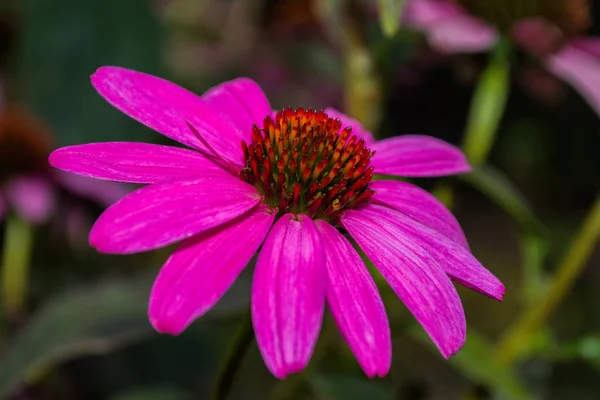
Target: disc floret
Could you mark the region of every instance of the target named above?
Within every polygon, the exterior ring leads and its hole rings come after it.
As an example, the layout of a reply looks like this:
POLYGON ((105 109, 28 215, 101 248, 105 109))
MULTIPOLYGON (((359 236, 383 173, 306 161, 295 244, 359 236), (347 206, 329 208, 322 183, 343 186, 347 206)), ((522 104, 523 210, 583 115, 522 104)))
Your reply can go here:
POLYGON ((375 192, 368 187, 373 175, 373 167, 369 165, 373 152, 365 146, 364 138, 358 139, 352 132, 351 127, 342 128, 342 122, 338 119, 331 118, 323 111, 319 111, 287 108, 277 113, 274 120, 270 115, 265 118, 262 127, 253 126, 251 144, 242 142, 245 163, 245 167, 240 174, 242 179, 256 187, 263 196, 264 202, 281 213, 303 213, 314 219, 336 220, 342 212, 368 200, 375 192))

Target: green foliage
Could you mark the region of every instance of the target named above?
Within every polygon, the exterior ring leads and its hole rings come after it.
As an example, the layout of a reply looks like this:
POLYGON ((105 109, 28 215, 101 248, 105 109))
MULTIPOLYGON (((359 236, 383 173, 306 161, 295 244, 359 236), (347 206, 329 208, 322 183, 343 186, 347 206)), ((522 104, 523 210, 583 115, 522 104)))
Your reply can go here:
POLYGON ((160 72, 161 29, 156 17, 149 8, 147 0, 122 0, 93 1, 63 0, 58 4, 52 0, 24 0, 19 2, 21 17, 20 45, 17 64, 18 90, 23 100, 44 120, 49 123, 60 145, 77 144, 85 142, 118 140, 125 141, 146 140, 152 139, 151 132, 112 108, 95 91, 88 78, 101 65, 116 65, 155 74, 160 72))
POLYGON ((147 300, 151 282, 148 278, 139 281, 104 284, 92 289, 77 290, 50 301, 35 315, 29 323, 11 343, 0 365, 0 396, 5 395, 22 379, 34 379, 56 364, 83 354, 102 354, 152 333, 152 329, 147 319, 147 300))
POLYGON ((578 359, 584 360, 600 374, 600 334, 594 334, 596 335, 589 336, 564 344, 556 350, 550 352, 553 356, 555 358, 563 360, 578 359))
POLYGON ((110 400, 187 400, 191 398, 188 395, 177 389, 165 387, 144 387, 141 388, 129 390, 111 398, 110 400))
POLYGON ((379 12, 379 17, 382 30, 387 37, 393 37, 398 31, 400 26, 401 12, 406 0, 378 0, 379 12))
POLYGON ((468 159, 474 165, 480 165, 484 163, 493 145, 500 121, 503 115, 509 92, 510 84, 510 64, 508 58, 509 49, 507 43, 501 42, 497 47, 489 63, 480 78, 471 102, 463 148, 468 159))
POLYGON ((334 375, 314 374, 309 377, 309 382, 313 391, 318 397, 333 400, 360 400, 364 399, 375 400, 392 400, 393 396, 380 385, 372 381, 367 381, 362 378, 356 378, 340 375, 334 375))
POLYGON ((490 166, 481 166, 474 169, 472 173, 459 176, 465 181, 477 189, 485 195, 497 205, 509 216, 520 225, 521 228, 526 232, 537 234, 543 233, 545 229, 534 213, 526 199, 508 178, 500 171, 490 166))
MULTIPOLYGON (((102 284, 90 289, 80 289, 46 302, 45 306, 36 313, 28 324, 11 342, 0 366, 0 397, 7 394, 18 383, 23 380, 35 380, 55 365, 83 355, 109 353, 122 346, 145 339, 154 334, 147 317, 147 304, 153 277, 102 284)), ((207 316, 209 318, 222 317, 243 311, 248 306, 247 280, 242 279, 219 303, 207 316)))
MULTIPOLYGON (((518 400, 531 400, 535 398, 523 384, 513 369, 509 366, 502 364, 498 359, 492 344, 482 336, 477 333, 475 329, 469 328, 468 331, 467 341, 459 353, 450 358, 450 363, 465 376, 472 380, 475 383, 482 384, 490 388, 507 399, 518 400)), ((413 328, 410 332, 413 337, 436 352, 437 350, 427 335, 419 328, 413 328)))

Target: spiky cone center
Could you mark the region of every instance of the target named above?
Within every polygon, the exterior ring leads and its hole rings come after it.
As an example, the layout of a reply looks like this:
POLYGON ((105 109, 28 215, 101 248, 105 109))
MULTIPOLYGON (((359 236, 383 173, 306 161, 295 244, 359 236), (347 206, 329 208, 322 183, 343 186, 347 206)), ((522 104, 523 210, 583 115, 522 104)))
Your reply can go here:
POLYGON ((509 30, 513 25, 521 20, 537 17, 542 17, 560 29, 565 36, 574 36, 587 30, 591 24, 591 9, 589 0, 464 0, 450 0, 460 5, 472 14, 491 23, 502 30, 509 30))
POLYGON ((314 219, 322 219, 335 223, 343 211, 354 207, 368 200, 375 192, 368 187, 373 175, 373 168, 370 164, 370 158, 374 153, 365 146, 364 140, 353 135, 350 127, 342 128, 341 120, 330 118, 324 111, 318 111, 288 108, 277 113, 274 120, 270 115, 265 118, 262 127, 253 126, 251 143, 242 142, 245 166, 240 175, 243 180, 255 186, 262 195, 265 203, 281 214, 288 213, 305 214, 314 219))

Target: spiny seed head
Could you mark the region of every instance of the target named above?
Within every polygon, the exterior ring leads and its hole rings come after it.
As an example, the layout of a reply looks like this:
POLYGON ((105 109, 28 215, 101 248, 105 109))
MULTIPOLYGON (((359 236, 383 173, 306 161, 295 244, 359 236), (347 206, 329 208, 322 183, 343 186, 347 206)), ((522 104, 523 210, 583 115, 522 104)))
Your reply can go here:
POLYGON ((250 144, 242 142, 245 166, 240 175, 243 180, 255 186, 262 193, 265 203, 276 209, 278 213, 303 213, 314 219, 323 219, 335 222, 341 212, 368 200, 375 192, 368 187, 373 175, 373 168, 369 164, 373 152, 365 146, 364 140, 352 135, 350 127, 342 128, 341 120, 330 118, 324 111, 318 111, 288 108, 277 113, 274 120, 271 116, 266 116, 262 127, 254 126, 252 132, 252 139, 250 144))
POLYGON ((535 17, 543 17, 561 30, 564 35, 569 36, 580 34, 591 26, 590 0, 473 0, 449 0, 462 6, 472 14, 485 20, 504 30, 510 29, 512 25, 520 20, 535 17))

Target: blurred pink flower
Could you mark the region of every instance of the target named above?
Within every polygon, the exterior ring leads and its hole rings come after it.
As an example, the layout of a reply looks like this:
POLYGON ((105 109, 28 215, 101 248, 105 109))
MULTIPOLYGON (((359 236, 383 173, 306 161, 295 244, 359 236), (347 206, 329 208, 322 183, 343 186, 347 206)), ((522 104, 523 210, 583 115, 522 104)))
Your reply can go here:
MULTIPOLYGON (((569 33, 541 15, 517 20, 508 30, 508 34, 516 44, 533 55, 538 57, 547 69, 568 83, 584 97, 596 112, 600 114, 600 38, 579 36, 577 29, 570 29, 569 33)), ((489 50, 497 43, 500 35, 496 27, 473 15, 452 0, 408 0, 403 17, 408 25, 426 32, 430 44, 438 50, 451 53, 464 52, 480 52, 489 50)), ((573 2, 569 6, 576 7, 574 17, 585 21, 585 2, 573 2)), ((580 21, 576 21, 581 25, 586 25, 580 21)))
POLYGON ((260 248, 253 281, 251 311, 258 345, 268 369, 279 379, 305 368, 318 338, 326 301, 339 328, 368 377, 387 374, 391 361, 390 329, 383 302, 364 262, 343 233, 347 231, 363 250, 434 341, 445 358, 457 352, 465 342, 466 328, 464 311, 451 279, 500 301, 504 292, 503 284, 473 257, 457 220, 434 196, 411 184, 393 180, 371 181, 373 173, 414 177, 450 175, 471 170, 459 149, 432 137, 413 135, 377 141, 356 122, 334 110, 316 112, 302 109, 274 112, 261 88, 251 79, 239 78, 214 87, 200 97, 172 83, 150 75, 116 67, 102 67, 92 77, 93 86, 110 104, 133 118, 191 149, 152 144, 124 142, 94 143, 57 149, 50 157, 50 164, 62 170, 100 179, 149 184, 109 207, 99 218, 90 232, 89 243, 103 253, 129 254, 160 248, 183 240, 160 271, 150 295, 149 319, 157 331, 177 335, 216 304, 260 248))
POLYGON ((56 212, 61 202, 61 196, 64 191, 76 196, 89 199, 105 207, 124 196, 128 192, 123 186, 112 183, 99 183, 89 178, 78 177, 48 168, 46 160, 51 148, 50 135, 46 127, 25 110, 12 104, 8 104, 0 109, 0 221, 7 211, 13 211, 21 218, 35 225, 44 223, 56 212), (89 190, 90 184, 95 187, 94 191, 89 190))

